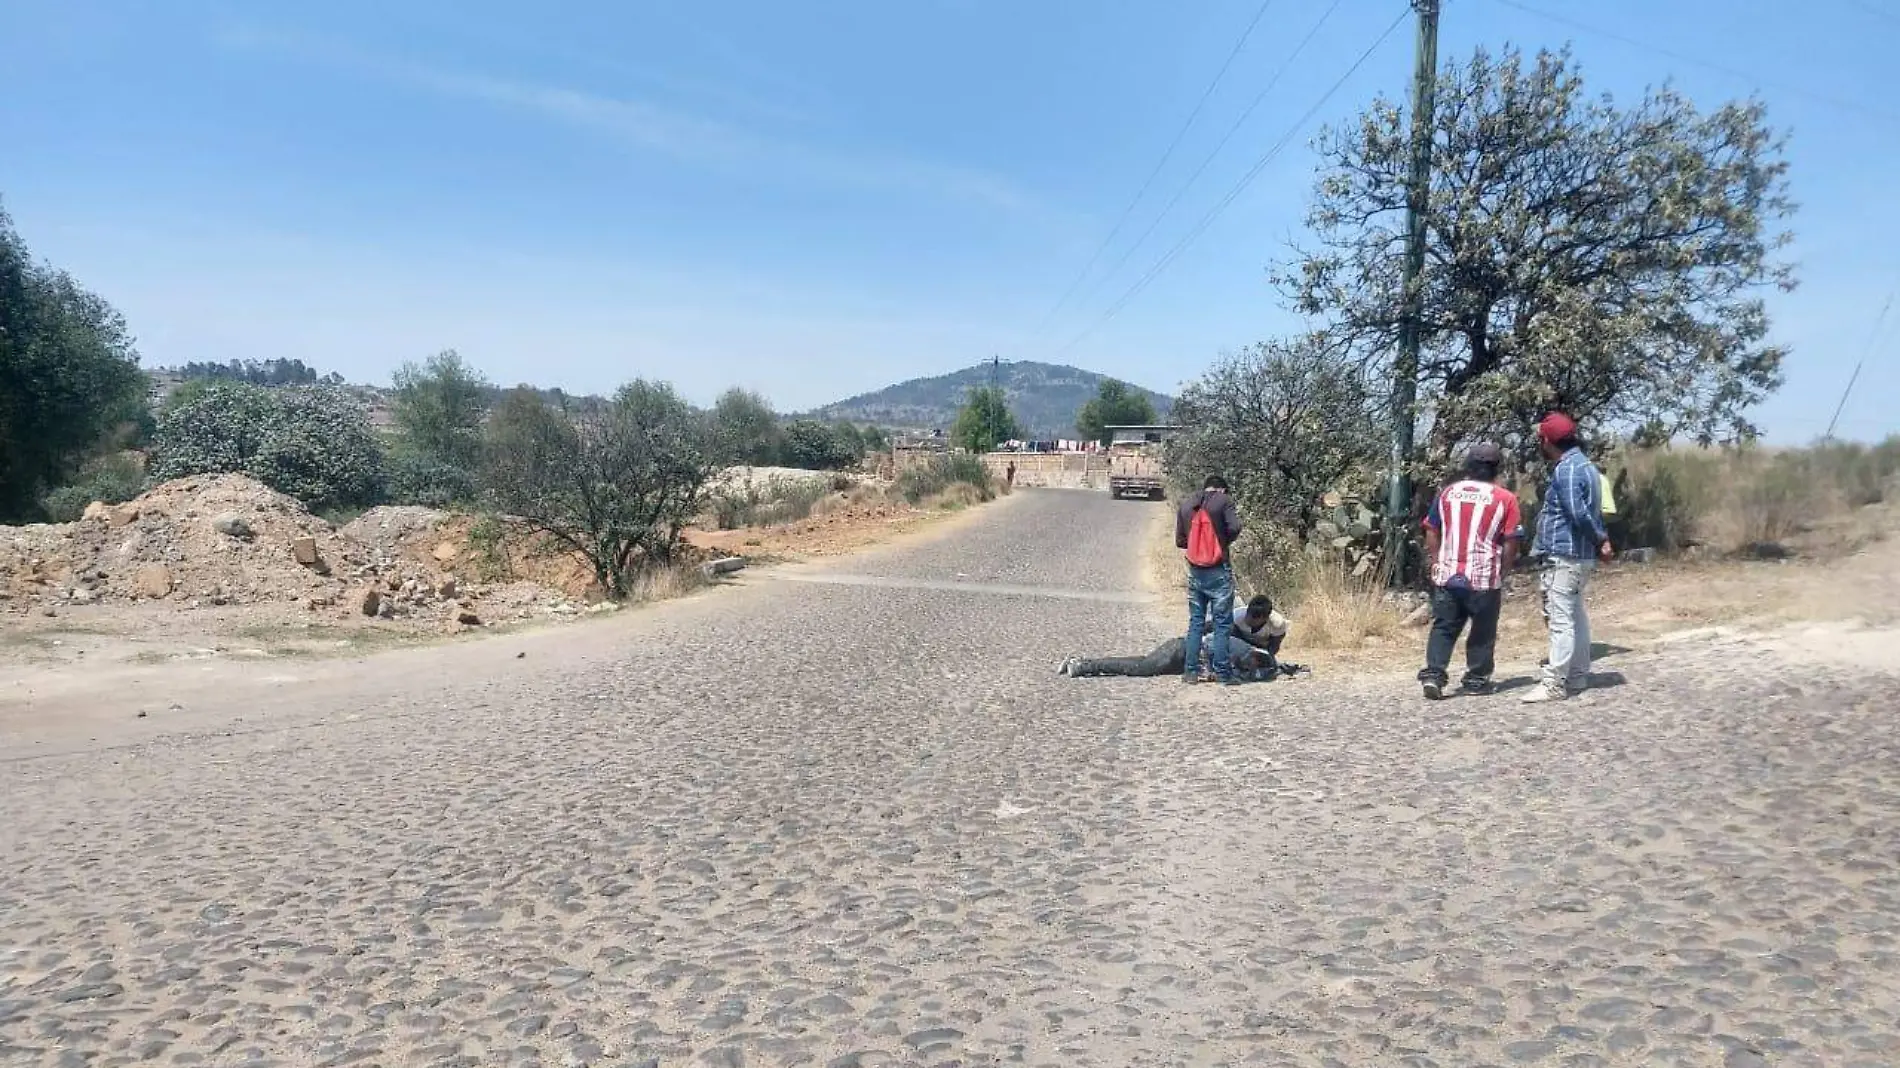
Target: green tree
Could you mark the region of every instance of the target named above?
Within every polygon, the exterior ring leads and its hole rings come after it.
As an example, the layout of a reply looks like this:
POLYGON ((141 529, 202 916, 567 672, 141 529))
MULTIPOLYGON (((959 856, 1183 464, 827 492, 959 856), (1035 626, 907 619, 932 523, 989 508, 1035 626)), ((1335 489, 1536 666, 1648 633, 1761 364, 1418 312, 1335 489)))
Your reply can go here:
POLYGON ((275 389, 223 380, 167 410, 154 433, 153 477, 163 480, 200 474, 243 473, 318 510, 370 504, 382 498, 384 458, 363 404, 343 390, 328 386, 304 386, 275 389))
POLYGON ((466 364, 454 350, 446 350, 429 358, 424 364, 406 363, 393 374, 392 414, 397 436, 390 460, 390 494, 396 501, 440 507, 469 500, 473 496, 482 453, 482 424, 494 387, 478 372, 466 364))
MULTIPOLYGON (((1727 103, 1705 114, 1672 89, 1652 90, 1630 108, 1587 94, 1568 54, 1479 51, 1467 63, 1442 72, 1437 97, 1424 281, 1420 396, 1435 459, 1475 436, 1514 438, 1545 410, 1559 406, 1598 426, 1619 425, 1706 441, 1755 435, 1747 411, 1780 383, 1784 349, 1769 343, 1763 292, 1793 286, 1792 269, 1776 256, 1790 238, 1777 227, 1791 212, 1781 138, 1768 128, 1760 102, 1727 103)), ((1396 103, 1382 99, 1357 120, 1321 135, 1322 171, 1308 220, 1317 242, 1277 275, 1299 312, 1320 318, 1349 355, 1379 377, 1388 376, 1399 333, 1409 134, 1407 117, 1396 103)))
POLYGON ((0 209, 0 520, 33 518, 44 493, 67 479, 91 456, 122 444, 139 419, 150 382, 140 370, 133 340, 120 313, 64 272, 34 261, 5 212, 0 209))
POLYGON ((1154 405, 1145 394, 1118 380, 1110 378, 1101 382, 1096 396, 1087 402, 1079 412, 1076 421, 1076 428, 1083 437, 1106 445, 1110 443, 1111 435, 1107 428, 1113 426, 1150 425, 1157 419, 1154 405))
POLYGON ((722 394, 715 403, 712 413, 713 423, 724 449, 736 462, 757 466, 772 466, 781 462, 785 436, 777 416, 765 399, 758 393, 735 387, 722 394))
POLYGON ((1182 392, 1171 417, 1181 430, 1168 447, 1168 468, 1194 488, 1209 474, 1225 475, 1248 515, 1302 537, 1310 535, 1324 512, 1322 501, 1327 492, 1375 487, 1386 453, 1378 402, 1358 366, 1329 349, 1321 338, 1308 336, 1292 341, 1258 345, 1222 360, 1182 392))
POLYGON ((724 461, 712 418, 691 408, 669 385, 638 380, 623 387, 607 404, 586 412, 557 409, 526 387, 507 393, 490 418, 486 436, 485 489, 495 507, 564 542, 589 561, 601 588, 616 599, 629 596, 642 569, 670 563, 686 523, 700 511, 707 485, 724 461))
POLYGON ((951 437, 954 444, 974 453, 988 452, 1002 442, 1019 438, 1023 435, 1023 430, 1008 406, 1006 396, 1001 387, 981 387, 971 390, 952 427, 951 437))
POLYGON ((813 470, 833 470, 849 466, 857 460, 860 454, 840 434, 838 429, 814 419, 798 419, 784 427, 783 461, 789 466, 813 470))

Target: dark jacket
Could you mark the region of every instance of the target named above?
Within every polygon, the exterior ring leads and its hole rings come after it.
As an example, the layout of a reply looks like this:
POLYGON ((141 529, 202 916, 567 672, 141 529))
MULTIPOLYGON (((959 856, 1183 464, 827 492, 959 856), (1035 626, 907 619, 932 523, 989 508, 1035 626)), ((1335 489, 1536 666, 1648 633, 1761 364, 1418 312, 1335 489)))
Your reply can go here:
POLYGON ((1228 492, 1203 490, 1183 500, 1177 512, 1176 533, 1177 548, 1186 551, 1192 517, 1196 508, 1205 508, 1222 548, 1224 558, 1231 544, 1242 532, 1243 524, 1228 492))

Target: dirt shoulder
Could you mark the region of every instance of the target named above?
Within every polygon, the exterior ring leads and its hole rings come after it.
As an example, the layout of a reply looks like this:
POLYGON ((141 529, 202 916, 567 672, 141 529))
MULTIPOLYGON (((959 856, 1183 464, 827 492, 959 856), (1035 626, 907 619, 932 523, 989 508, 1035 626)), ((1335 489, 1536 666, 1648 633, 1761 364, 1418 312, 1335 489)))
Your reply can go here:
MULTIPOLYGON (((602 602, 584 562, 552 540, 489 518, 410 507, 378 507, 339 527, 311 514, 294 501, 240 475, 169 482, 127 505, 104 509, 78 523, 0 529, 0 707, 108 691, 157 676, 199 682, 306 672, 314 660, 349 659, 411 647, 527 633, 612 613, 620 607, 602 602)), ((919 507, 855 486, 821 502, 809 518, 782 525, 726 531, 688 530, 684 567, 648 592, 653 600, 677 598, 699 586, 696 564, 715 557, 746 556, 753 568, 830 557, 917 535, 967 511, 975 502, 958 496, 919 507)))
MULTIPOLYGON (((1870 670, 1900 672, 1900 508, 1872 505, 1790 540, 1782 559, 1678 558, 1639 562, 1624 560, 1600 568, 1588 594, 1595 640, 1613 649, 1633 649, 1706 639, 1870 670)), ((1348 641, 1313 641, 1312 627, 1303 630, 1301 605, 1282 605, 1292 619, 1287 658, 1329 669, 1414 671, 1422 654, 1426 622, 1412 610, 1417 601, 1397 600, 1384 626, 1348 641)), ((1506 664, 1538 661, 1544 633, 1535 573, 1519 573, 1507 593, 1500 629, 1500 660, 1506 664)), ((1144 579, 1157 598, 1157 617, 1177 627, 1183 586, 1168 515, 1158 514, 1143 557, 1144 579)))

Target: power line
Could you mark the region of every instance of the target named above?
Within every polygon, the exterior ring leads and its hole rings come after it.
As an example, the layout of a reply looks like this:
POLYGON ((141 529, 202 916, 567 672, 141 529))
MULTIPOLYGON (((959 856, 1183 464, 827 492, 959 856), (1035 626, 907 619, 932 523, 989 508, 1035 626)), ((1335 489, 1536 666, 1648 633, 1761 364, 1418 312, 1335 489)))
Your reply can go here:
POLYGON ((1752 72, 1702 59, 1611 30, 1585 23, 1567 16, 1543 10, 1515 0, 1493 0, 1498 4, 1579 30, 1664 56, 1682 63, 1745 80, 1758 87, 1798 97, 1803 97, 1843 110, 1856 112, 1891 123, 1900 124, 1900 115, 1869 105, 1798 87, 1764 81, 1752 72))
POLYGON ((1068 302, 1113 242, 1172 157, 1239 55, 1274 0, 1263 0, 1215 75, 1144 181, 1133 196, 1108 234, 1097 247, 1085 265, 1036 329, 1035 335, 1040 336, 1056 315, 1068 302))
POLYGON ((1243 176, 1238 183, 1199 220, 1197 224, 1120 297, 1093 323, 1061 348, 1057 353, 1065 353, 1079 344, 1122 310, 1162 273, 1243 193, 1299 132, 1351 78, 1405 20, 1411 12, 1404 10, 1394 19, 1327 90, 1243 176))
POLYGON ((1880 7, 1868 0, 1844 0, 1846 5, 1867 14, 1890 21, 1900 23, 1900 15, 1880 7))
POLYGON ((1175 191, 1157 216, 1102 277, 1103 283, 1115 276, 1152 235, 1186 193, 1216 159, 1253 113, 1272 91, 1344 0, 1334 0, 1321 17, 1301 40, 1285 62, 1229 128, 1212 150, 1202 160, 1199 165, 1175 191))

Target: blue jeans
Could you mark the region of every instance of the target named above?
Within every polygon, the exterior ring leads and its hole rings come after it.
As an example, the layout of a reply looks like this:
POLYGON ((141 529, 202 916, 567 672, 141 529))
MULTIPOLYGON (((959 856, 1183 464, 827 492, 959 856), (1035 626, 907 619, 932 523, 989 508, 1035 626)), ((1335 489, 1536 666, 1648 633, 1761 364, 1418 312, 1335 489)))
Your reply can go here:
POLYGON ((1192 676, 1198 673, 1204 635, 1209 642, 1209 656, 1214 674, 1224 680, 1232 674, 1230 643, 1233 618, 1234 586, 1231 568, 1225 563, 1212 567, 1189 567, 1188 595, 1189 619, 1185 643, 1185 675, 1192 676), (1212 619, 1211 634, 1207 623, 1211 613, 1212 619))

